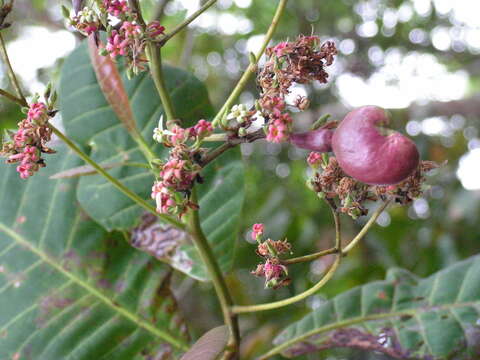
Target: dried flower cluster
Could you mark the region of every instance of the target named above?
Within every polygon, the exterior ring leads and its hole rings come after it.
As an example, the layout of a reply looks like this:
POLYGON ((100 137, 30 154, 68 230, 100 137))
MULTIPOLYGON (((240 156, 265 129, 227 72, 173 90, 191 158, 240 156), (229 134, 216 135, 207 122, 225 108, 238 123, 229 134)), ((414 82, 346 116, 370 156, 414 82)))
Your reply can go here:
POLYGON ((196 160, 201 151, 198 147, 202 139, 213 132, 213 128, 211 123, 202 119, 194 126, 186 129, 176 125, 172 126, 170 130, 163 129, 163 119, 160 119, 158 127, 154 129, 153 139, 171 149, 169 157, 167 161, 163 162, 159 160, 155 162, 159 169, 158 177, 153 186, 151 196, 156 201, 158 213, 174 214, 180 217, 190 208, 197 209, 198 205, 193 203, 190 199, 190 190, 196 181, 201 181, 199 174, 201 167, 196 160))
POLYGON ((157 41, 160 35, 164 35, 165 28, 156 20, 143 27, 138 21, 137 16, 128 5, 127 0, 105 0, 94 9, 93 7, 85 7, 80 11, 72 16, 68 10, 64 10, 64 15, 68 17, 70 25, 74 27, 81 33, 87 36, 94 34, 103 29, 107 31, 107 44, 99 51, 102 55, 114 58, 121 56, 125 57, 127 61, 127 74, 131 76, 145 70, 145 65, 147 61, 145 54, 145 47, 149 41, 157 41), (120 21, 113 26, 111 24, 112 16, 120 21))
POLYGON ((256 276, 265 278, 265 287, 276 289, 290 284, 291 280, 288 276, 288 270, 281 260, 282 255, 291 253, 291 244, 286 241, 288 240, 275 240, 268 239, 262 242, 262 237, 264 230, 263 224, 254 224, 252 228, 252 238, 258 242, 256 253, 263 258, 263 262, 257 265, 257 268, 253 271, 251 273, 256 276))
MULTIPOLYGON (((266 54, 268 58, 263 68, 259 73, 257 77, 258 84, 262 90, 258 103, 263 117, 268 120, 266 129, 268 141, 280 143, 287 140, 292 130, 292 118, 287 108, 285 97, 290 92, 290 88, 294 83, 303 84, 317 80, 323 83, 327 82, 328 75, 324 67, 331 65, 337 52, 335 46, 331 41, 319 46, 320 41, 317 36, 305 36, 301 35, 293 42, 282 42, 271 48, 267 49, 266 54)), ((293 104, 287 104, 303 111, 309 106, 308 98, 299 96, 293 104)))
POLYGON ((17 167, 17 171, 23 180, 31 176, 41 168, 46 166, 41 153, 52 153, 56 152, 45 145, 51 140, 52 131, 48 124, 49 118, 55 113, 45 103, 34 101, 27 110, 27 118, 19 122, 17 132, 10 134, 11 140, 4 143, 1 151, 1 155, 7 158, 6 163, 20 163, 17 167))
POLYGON ((409 204, 416 198, 420 197, 423 192, 423 185, 425 181, 425 173, 437 167, 435 163, 428 161, 421 161, 416 171, 404 181, 396 185, 382 186, 375 186, 362 183, 346 175, 342 170, 335 157, 329 157, 325 154, 320 154, 312 151, 306 160, 313 170, 312 176, 307 180, 307 184, 319 197, 333 200, 337 202, 339 211, 348 215, 355 219, 360 216, 367 215, 368 211, 365 207, 365 201, 376 201, 380 199, 384 201, 388 198, 392 198, 397 202, 403 205, 409 204))

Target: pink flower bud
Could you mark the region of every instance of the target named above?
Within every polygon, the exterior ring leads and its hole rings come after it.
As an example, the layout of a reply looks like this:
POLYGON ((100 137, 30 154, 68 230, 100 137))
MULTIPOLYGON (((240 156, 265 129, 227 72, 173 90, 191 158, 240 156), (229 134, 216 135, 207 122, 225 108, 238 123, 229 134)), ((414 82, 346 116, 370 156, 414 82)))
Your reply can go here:
POLYGON ((256 223, 258 224, 254 224, 252 228, 252 235, 251 235, 253 240, 256 240, 263 235, 264 229, 264 225, 260 223, 256 223))

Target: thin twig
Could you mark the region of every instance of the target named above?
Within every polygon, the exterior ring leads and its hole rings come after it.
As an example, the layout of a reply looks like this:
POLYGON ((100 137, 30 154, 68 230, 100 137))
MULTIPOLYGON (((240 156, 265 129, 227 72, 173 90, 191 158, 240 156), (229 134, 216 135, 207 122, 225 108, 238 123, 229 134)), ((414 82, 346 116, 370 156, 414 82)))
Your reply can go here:
POLYGON ((160 41, 161 46, 162 46, 169 40, 179 32, 181 31, 192 22, 199 16, 209 8, 217 2, 217 0, 209 0, 201 7, 188 18, 163 37, 160 41))
MULTIPOLYGON (((274 302, 262 304, 245 306, 235 306, 231 308, 232 312, 237 314, 269 310, 289 305, 304 299, 313 294, 317 291, 330 280, 337 268, 343 255, 349 252, 365 235, 375 222, 378 217, 388 205, 391 200, 388 200, 378 208, 360 231, 349 244, 341 253, 337 253, 335 261, 323 278, 315 285, 311 288, 295 296, 282 300, 274 302)), ((336 243, 339 244, 340 235, 339 231, 337 229, 336 243)))
POLYGON ((4 61, 7 66, 8 72, 10 79, 11 82, 17 93, 18 98, 20 98, 24 104, 28 104, 24 96, 19 83, 12 66, 7 52, 5 42, 1 33, 0 31, 0 51, 2 55, 4 61))
MULTIPOLYGON (((199 216, 199 210, 189 212, 189 230, 192 236, 195 245, 207 269, 215 289, 222 311, 225 323, 228 327, 230 331, 227 354, 224 358, 237 358, 239 348, 240 336, 237 317, 230 312, 230 308, 233 304, 232 298, 227 286, 221 270, 201 227, 199 216)), ((197 202, 196 188, 192 190, 192 201, 197 202)))
POLYGON ((155 84, 156 88, 161 100, 162 104, 167 120, 167 126, 176 119, 172 101, 169 93, 166 86, 162 67, 161 56, 161 48, 155 44, 151 43, 147 45, 147 55, 149 60, 150 66, 150 71, 155 84))
POLYGON ((345 254, 352 250, 360 241, 366 234, 373 225, 380 215, 384 210, 390 203, 392 200, 390 199, 386 201, 375 211, 367 222, 360 231, 348 245, 343 249, 342 253, 345 254))
POLYGON ((0 95, 3 96, 11 101, 16 103, 21 106, 28 106, 28 103, 25 101, 2 89, 0 89, 0 95))
POLYGON ((295 264, 305 262, 309 262, 315 260, 319 258, 327 255, 339 253, 339 250, 336 248, 332 248, 325 250, 311 254, 293 258, 282 260, 282 264, 287 265, 295 264))
POLYGON ((271 24, 264 39, 261 49, 257 53, 255 57, 255 61, 250 63, 234 89, 220 110, 215 117, 212 122, 214 126, 217 126, 225 114, 231 107, 243 90, 251 76, 256 72, 258 62, 265 51, 278 25, 280 19, 285 9, 288 0, 280 0, 279 4, 271 24))
POLYGON ((255 312, 269 310, 278 308, 292 304, 302 300, 314 294, 321 288, 332 278, 338 267, 340 263, 341 257, 338 253, 334 262, 324 276, 319 282, 309 289, 295 296, 279 301, 261 304, 246 306, 232 306, 231 311, 236 314, 255 312))

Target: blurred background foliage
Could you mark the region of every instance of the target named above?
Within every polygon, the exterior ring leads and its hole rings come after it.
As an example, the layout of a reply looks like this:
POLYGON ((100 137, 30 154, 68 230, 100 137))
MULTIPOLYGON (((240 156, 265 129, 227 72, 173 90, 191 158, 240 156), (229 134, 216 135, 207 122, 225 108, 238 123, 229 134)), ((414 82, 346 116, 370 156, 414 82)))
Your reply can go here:
MULTIPOLYGON (((354 106, 373 104, 390 108, 395 128, 410 135, 420 148, 422 158, 436 161, 444 165, 427 180, 430 185, 423 198, 404 208, 393 207, 378 220, 378 224, 355 251, 346 259, 335 277, 320 293, 301 303, 283 309, 241 317, 241 326, 245 335, 244 359, 269 348, 271 338, 277 331, 319 305, 323 300, 357 285, 383 278, 387 268, 394 266, 403 267, 420 276, 426 276, 456 261, 478 253, 480 249, 479 211, 480 187, 480 57, 480 2, 473 0, 321 0, 291 0, 274 40, 292 39, 299 34, 317 34, 324 40, 333 40, 340 51, 334 66, 328 69, 330 80, 329 84, 295 87, 293 94, 308 94, 311 100, 311 109, 295 116, 295 127, 303 131, 322 114, 329 113, 339 120, 354 106)), ((253 278, 249 273, 258 262, 248 231, 253 223, 264 222, 267 235, 274 239, 288 238, 293 245, 295 256, 331 247, 334 235, 331 216, 327 208, 305 185, 307 173, 306 153, 286 144, 259 143, 243 145, 242 151, 247 167, 247 198, 244 205, 243 230, 239 237, 235 269, 228 278, 237 301, 243 304, 276 300, 295 294, 311 286, 320 276, 331 260, 327 257, 309 264, 291 266, 290 272, 294 280, 291 286, 277 291, 264 290, 262 280, 253 278)), ((213 103, 218 108, 248 63, 248 52, 257 49, 278 2, 271 0, 219 0, 217 4, 165 47, 165 58, 170 63, 190 70, 206 83, 213 103)), ((81 39, 65 30, 58 0, 16 1, 10 20, 14 24, 6 34, 13 63, 27 90, 40 92, 49 78, 57 79, 63 57, 71 51, 81 39)), ((176 290, 195 337, 221 321, 211 286, 178 275, 176 290)), ((147 18, 159 17, 168 30, 200 6, 199 0, 141 0, 147 18)), ((0 128, 12 127, 22 117, 17 107, 0 98, 0 128)), ((311 359, 368 359, 381 357, 349 350, 313 355, 311 359)), ((343 238, 346 243, 359 229, 363 221, 343 217, 343 238)), ((258 94, 253 80, 239 100, 251 105, 258 94)), ((0 67, 0 87, 9 88, 5 68, 0 67)))

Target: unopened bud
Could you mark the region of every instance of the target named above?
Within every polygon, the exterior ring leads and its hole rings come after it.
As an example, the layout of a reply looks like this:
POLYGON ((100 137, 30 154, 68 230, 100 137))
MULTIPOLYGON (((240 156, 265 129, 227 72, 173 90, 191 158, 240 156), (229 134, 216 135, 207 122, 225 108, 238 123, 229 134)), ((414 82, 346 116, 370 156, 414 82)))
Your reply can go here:
POLYGON ((63 5, 62 4, 61 11, 62 9, 62 14, 65 19, 70 19, 70 10, 68 9, 63 5))
POLYGON ((311 130, 315 130, 321 127, 331 116, 330 114, 324 114, 311 126, 311 130))
POLYGON ((245 137, 247 134, 247 132, 245 128, 242 127, 238 129, 238 136, 241 137, 245 137))

